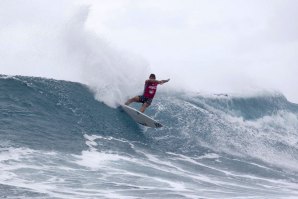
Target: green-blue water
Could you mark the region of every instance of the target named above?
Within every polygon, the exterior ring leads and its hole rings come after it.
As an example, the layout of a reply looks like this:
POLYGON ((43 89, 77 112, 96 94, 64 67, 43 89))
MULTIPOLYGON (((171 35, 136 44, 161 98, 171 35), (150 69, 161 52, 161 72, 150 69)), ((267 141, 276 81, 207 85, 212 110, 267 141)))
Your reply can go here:
MULTIPOLYGON (((13 77, 1 76, 0 81, 0 198, 143 198, 298 198, 298 105, 290 103, 283 95, 274 93, 251 96, 207 95, 174 92, 158 93, 151 106, 146 113, 162 123, 165 127, 158 129, 145 128, 137 124, 119 108, 111 108, 95 100, 93 93, 84 85, 77 83, 30 77, 13 77)), ((137 109, 139 104, 133 104, 137 109)))

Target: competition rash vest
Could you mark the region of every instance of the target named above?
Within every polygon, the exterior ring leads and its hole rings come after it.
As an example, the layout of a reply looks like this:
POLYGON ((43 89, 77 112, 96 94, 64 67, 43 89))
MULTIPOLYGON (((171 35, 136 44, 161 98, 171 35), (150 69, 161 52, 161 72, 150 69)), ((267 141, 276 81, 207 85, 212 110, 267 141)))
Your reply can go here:
POLYGON ((144 92, 144 97, 151 99, 154 97, 156 92, 158 83, 156 82, 152 83, 148 82, 149 83, 145 83, 144 92))

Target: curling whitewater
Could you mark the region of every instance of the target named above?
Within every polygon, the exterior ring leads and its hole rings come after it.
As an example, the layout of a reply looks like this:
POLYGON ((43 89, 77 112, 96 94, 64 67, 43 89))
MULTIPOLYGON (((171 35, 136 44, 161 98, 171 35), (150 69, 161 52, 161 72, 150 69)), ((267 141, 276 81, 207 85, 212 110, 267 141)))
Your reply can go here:
POLYGON ((111 108, 94 99, 94 94, 84 85, 77 83, 30 77, 13 77, 1 76, 0 81, 0 171, 0 198, 85 198, 227 198, 298 198, 298 105, 288 102, 282 94, 268 93, 250 96, 207 95, 178 93, 159 93, 147 113, 163 123, 165 127, 161 129, 153 129, 140 127, 118 108, 111 108))

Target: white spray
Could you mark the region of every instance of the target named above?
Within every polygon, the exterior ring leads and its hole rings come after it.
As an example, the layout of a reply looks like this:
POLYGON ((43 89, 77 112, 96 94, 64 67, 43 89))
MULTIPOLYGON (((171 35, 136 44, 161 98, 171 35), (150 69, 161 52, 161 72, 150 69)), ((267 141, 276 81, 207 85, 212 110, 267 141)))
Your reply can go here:
POLYGON ((88 85, 95 94, 95 98, 112 107, 116 107, 118 103, 122 103, 130 96, 135 95, 141 92, 144 79, 149 75, 148 68, 148 63, 138 56, 119 51, 94 33, 86 29, 85 24, 89 11, 89 7, 85 6, 76 6, 70 1, 65 0, 61 1, 54 0, 50 2, 44 1, 33 0, 25 2, 5 1, 0 1, 0 12, 3 13, 3 17, 0 21, 0 63, 0 73, 10 75, 15 75, 38 76, 80 82, 88 85))

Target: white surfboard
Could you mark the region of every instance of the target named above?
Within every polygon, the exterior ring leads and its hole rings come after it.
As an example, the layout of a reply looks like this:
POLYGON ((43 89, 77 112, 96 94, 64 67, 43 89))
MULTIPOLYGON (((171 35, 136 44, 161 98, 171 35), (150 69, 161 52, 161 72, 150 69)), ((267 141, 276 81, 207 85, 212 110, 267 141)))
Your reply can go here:
POLYGON ((133 108, 123 104, 122 106, 121 104, 122 109, 136 122, 142 125, 154 128, 157 128, 162 127, 162 124, 161 124, 150 117, 133 108))

